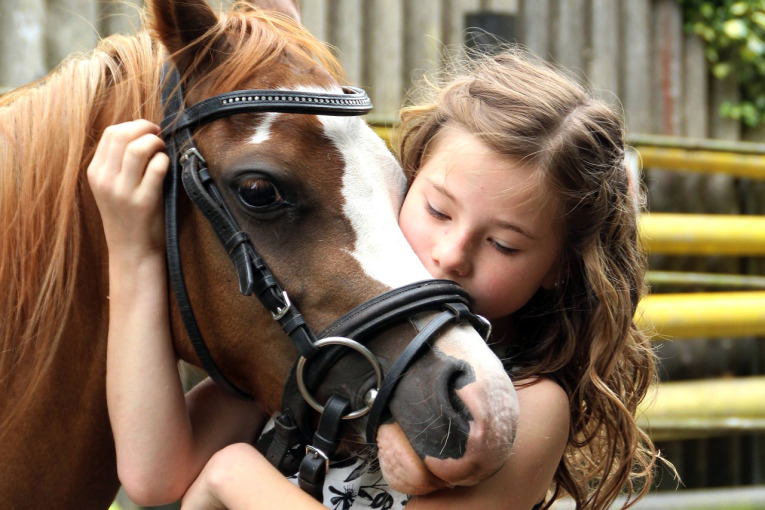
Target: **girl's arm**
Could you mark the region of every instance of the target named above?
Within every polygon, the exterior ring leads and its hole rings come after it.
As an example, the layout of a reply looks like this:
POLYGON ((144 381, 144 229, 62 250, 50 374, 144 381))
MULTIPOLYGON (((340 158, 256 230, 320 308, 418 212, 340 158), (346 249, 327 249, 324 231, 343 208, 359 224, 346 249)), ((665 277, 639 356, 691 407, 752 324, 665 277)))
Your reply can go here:
POLYGON ((129 496, 138 503, 155 505, 179 500, 215 451, 233 442, 251 440, 255 429, 262 426, 263 418, 257 406, 224 395, 212 383, 204 382, 189 394, 189 407, 184 397, 169 330, 162 206, 162 183, 169 164, 157 125, 141 120, 109 127, 104 133, 88 169, 88 178, 101 215, 109 251, 110 311, 107 353, 107 402, 115 440, 119 476, 129 496))
MULTIPOLYGON (((459 487, 413 498, 407 505, 407 509, 428 510, 462 510, 466 508, 480 508, 486 510, 528 510, 544 499, 566 445, 569 428, 569 404, 565 392, 553 380, 541 378, 531 385, 517 389, 521 412, 513 452, 507 464, 491 478, 473 487, 459 487)), ((285 478, 255 449, 245 444, 235 444, 220 451, 214 455, 183 499, 182 510, 252 510, 278 508, 320 509, 324 507, 285 478)), ((527 381, 519 381, 519 386, 527 381)))
POLYGON ((444 510, 472 508, 507 510, 529 510, 544 498, 563 454, 568 439, 570 415, 568 398, 564 390, 551 379, 541 378, 527 386, 523 386, 527 381, 516 381, 516 389, 519 402, 520 412, 515 441, 509 461, 491 478, 475 486, 449 489, 414 498, 407 504, 407 510, 444 510))
POLYGON ((324 506, 289 480, 271 465, 259 452, 249 445, 240 443, 229 446, 217 452, 210 460, 183 499, 181 510, 239 510, 274 509, 327 510, 324 506))

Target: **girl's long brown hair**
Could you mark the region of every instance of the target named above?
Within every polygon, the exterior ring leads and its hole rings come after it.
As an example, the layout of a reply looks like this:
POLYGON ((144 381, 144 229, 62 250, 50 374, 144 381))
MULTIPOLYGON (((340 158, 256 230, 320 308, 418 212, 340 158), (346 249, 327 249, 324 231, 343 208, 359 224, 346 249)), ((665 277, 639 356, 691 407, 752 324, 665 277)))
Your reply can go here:
POLYGON ((518 380, 548 375, 558 381, 569 396, 571 417, 568 444, 553 480, 548 506, 561 495, 568 494, 580 509, 606 509, 619 494, 626 491, 628 506, 649 490, 658 453, 647 434, 635 423, 636 408, 656 379, 655 356, 645 334, 634 325, 637 304, 647 291, 644 276, 646 260, 639 247, 637 225, 639 194, 625 167, 623 121, 612 106, 593 97, 574 80, 518 49, 507 49, 496 54, 463 61, 459 69, 447 71, 441 79, 428 79, 414 100, 416 104, 402 110, 397 152, 411 182, 427 155, 429 145, 445 123, 456 124, 479 136, 493 150, 534 166, 558 201, 563 244, 559 285, 551 291, 541 290, 511 318, 508 336, 514 351, 504 362, 518 380))

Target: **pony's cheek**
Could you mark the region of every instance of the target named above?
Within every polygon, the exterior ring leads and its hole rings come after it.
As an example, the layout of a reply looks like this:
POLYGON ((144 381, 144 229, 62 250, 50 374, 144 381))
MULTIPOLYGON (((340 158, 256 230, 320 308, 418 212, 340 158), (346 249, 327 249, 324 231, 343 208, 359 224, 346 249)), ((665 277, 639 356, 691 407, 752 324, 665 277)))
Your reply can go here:
POLYGON ((400 426, 395 423, 383 425, 379 428, 377 438, 379 460, 383 475, 391 488, 403 493, 413 495, 424 495, 447 487, 446 483, 433 475, 413 449, 400 426))

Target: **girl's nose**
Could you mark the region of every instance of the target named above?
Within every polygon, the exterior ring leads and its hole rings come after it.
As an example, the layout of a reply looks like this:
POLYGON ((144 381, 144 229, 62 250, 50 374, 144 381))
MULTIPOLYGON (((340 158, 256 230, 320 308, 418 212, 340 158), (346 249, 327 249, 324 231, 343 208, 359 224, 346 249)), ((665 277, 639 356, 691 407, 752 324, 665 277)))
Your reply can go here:
POLYGON ((432 257, 436 265, 447 275, 452 275, 464 277, 469 273, 471 266, 469 252, 469 239, 465 236, 458 233, 453 233, 450 235, 444 235, 434 244, 432 257))

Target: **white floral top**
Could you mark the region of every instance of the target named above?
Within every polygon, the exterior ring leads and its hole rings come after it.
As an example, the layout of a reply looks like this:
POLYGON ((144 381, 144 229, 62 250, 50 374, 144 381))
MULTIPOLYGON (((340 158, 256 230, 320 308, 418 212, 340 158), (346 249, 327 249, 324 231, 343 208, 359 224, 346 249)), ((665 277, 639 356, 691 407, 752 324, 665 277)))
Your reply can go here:
MULTIPOLYGON (((349 460, 351 461, 332 463, 326 477, 324 488, 324 506, 335 510, 368 509, 393 510, 401 510, 407 503, 412 496, 400 493, 390 488, 383 478, 377 460, 349 460)), ((297 484, 297 475, 288 478, 297 484)))

